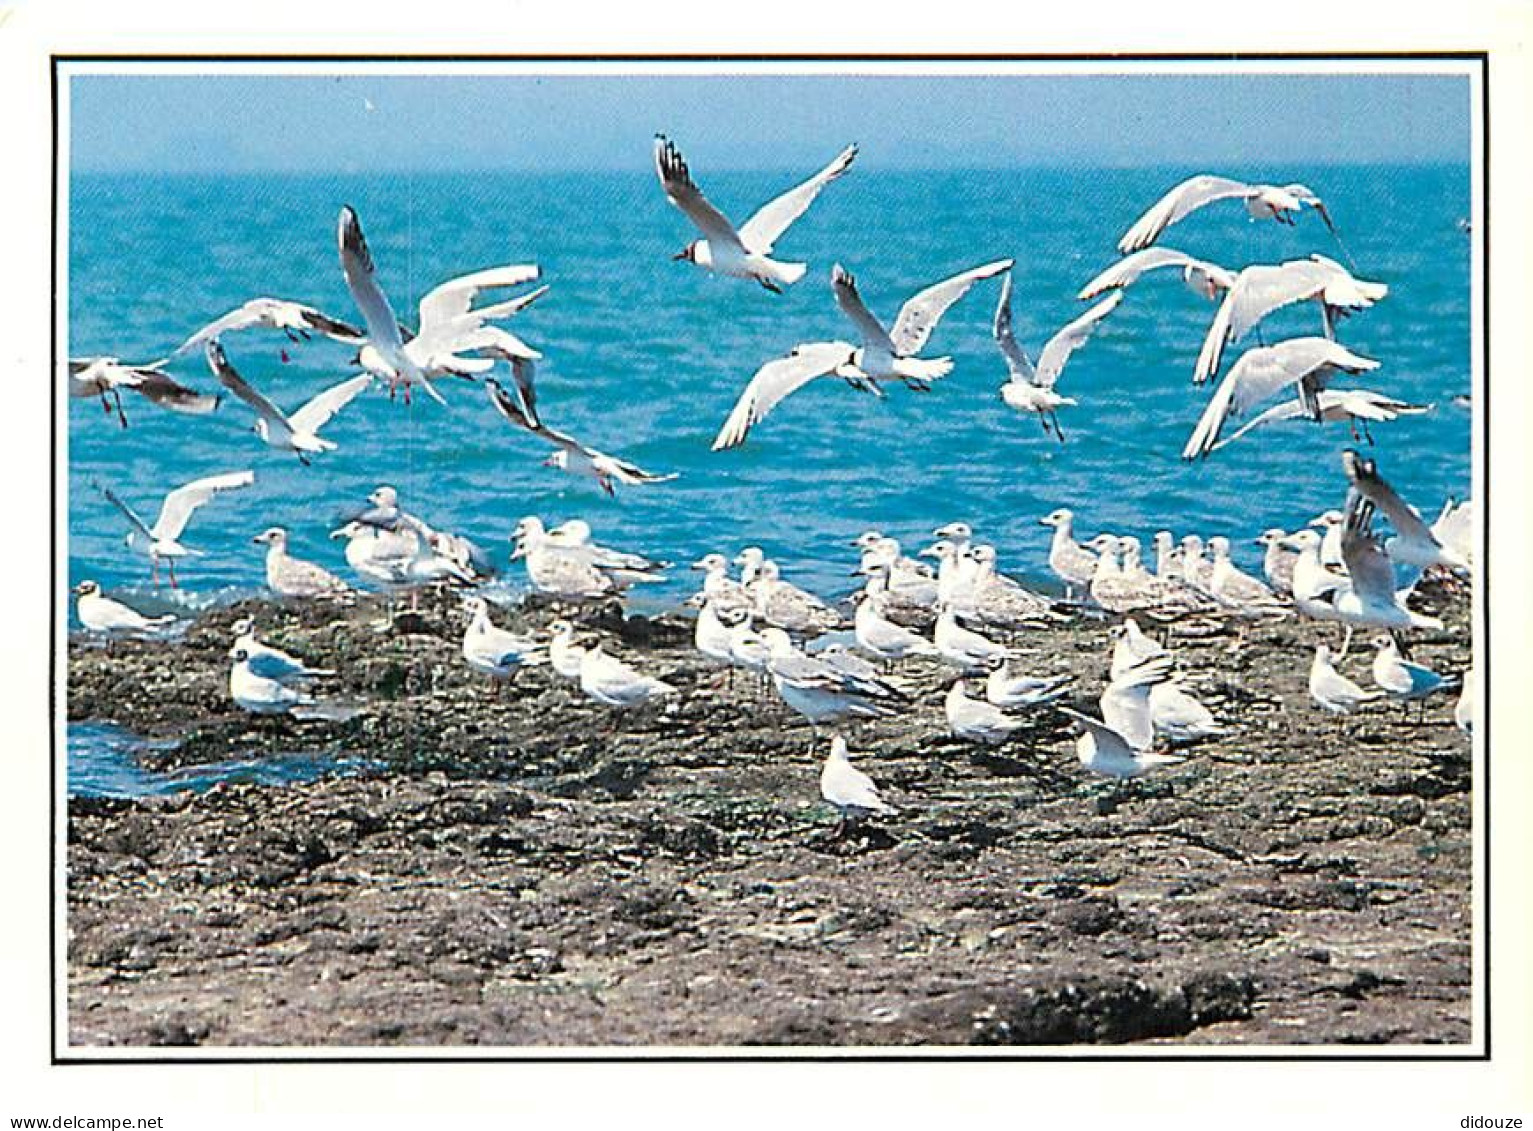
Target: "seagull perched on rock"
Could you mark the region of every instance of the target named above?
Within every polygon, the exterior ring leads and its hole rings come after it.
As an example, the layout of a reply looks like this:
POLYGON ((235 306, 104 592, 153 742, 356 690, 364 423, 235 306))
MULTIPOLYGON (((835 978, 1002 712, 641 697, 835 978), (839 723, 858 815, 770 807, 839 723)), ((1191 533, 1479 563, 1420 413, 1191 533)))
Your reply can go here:
POLYGON ((1020 717, 1011 715, 987 700, 973 697, 967 693, 964 678, 958 678, 951 686, 944 701, 944 710, 950 733, 956 737, 969 741, 992 745, 1002 745, 1017 731, 1027 725, 1020 717))
POLYGON ((153 583, 158 586, 158 567, 162 560, 166 562, 172 589, 179 586, 175 575, 175 563, 179 558, 202 553, 180 543, 180 538, 195 511, 218 494, 251 485, 254 481, 253 471, 245 470, 201 478, 178 487, 165 496, 155 523, 151 528, 111 489, 99 483, 94 485, 126 519, 133 528, 126 537, 127 544, 150 556, 153 583))
POLYGON ((1326 711, 1336 714, 1349 714, 1363 704, 1381 698, 1386 694, 1383 690, 1367 691, 1338 671, 1333 662, 1329 646, 1322 643, 1317 645, 1308 680, 1309 693, 1314 702, 1326 711))
POLYGON ((1372 665, 1374 683, 1392 698, 1402 702, 1423 700, 1439 690, 1450 690, 1458 685, 1457 678, 1443 676, 1422 665, 1402 659, 1397 642, 1391 634, 1383 633, 1373 640, 1377 650, 1372 665))
POLYGON ((1036 677, 1012 671, 1012 662, 1007 662, 993 671, 986 679, 986 698, 992 705, 1004 709, 1012 709, 1044 705, 1062 697, 1073 677, 1069 676, 1036 677))
POLYGON ((801 278, 808 267, 803 263, 786 263, 770 259, 773 246, 813 202, 826 185, 846 173, 858 153, 856 145, 849 145, 819 173, 765 205, 738 229, 702 195, 677 147, 663 135, 656 135, 654 149, 656 169, 667 198, 687 216, 706 238, 694 240, 673 257, 722 275, 753 280, 776 294, 801 278))
MULTIPOLYGON (((863 594, 858 602, 854 618, 855 639, 860 648, 883 661, 896 661, 913 656, 934 656, 938 653, 934 643, 918 633, 885 617, 879 608, 877 599, 863 594)), ((881 566, 882 573, 886 580, 889 566, 881 566)))
POLYGON ((821 797, 836 808, 840 814, 841 824, 870 815, 894 816, 898 809, 883 801, 873 780, 850 763, 846 741, 838 735, 833 737, 829 754, 822 767, 820 778, 821 797))
POLYGON ((308 466, 310 454, 335 450, 335 443, 318 435, 318 430, 373 382, 370 374, 362 374, 338 383, 322 391, 289 416, 247 382, 230 363, 217 338, 207 341, 205 348, 208 364, 221 384, 256 412, 257 418, 253 431, 269 446, 278 450, 294 452, 302 464, 308 466))
POLYGON ((1004 402, 1017 411, 1037 413, 1046 435, 1052 430, 1062 444, 1065 440, 1057 416, 1057 408, 1078 403, 1055 392, 1055 385, 1071 354, 1088 340, 1095 329, 1122 301, 1122 293, 1115 293, 1098 303, 1053 335, 1043 348, 1035 367, 1015 338, 1012 326, 1011 298, 1012 274, 1008 270, 1004 278, 993 324, 993 335, 1006 362, 1010 377, 1000 390, 1004 402))
POLYGON ((155 617, 148 617, 120 601, 105 596, 98 583, 92 580, 84 580, 72 589, 77 598, 76 613, 82 627, 91 633, 109 636, 126 635, 149 637, 160 636, 175 625, 177 619, 173 613, 155 617))
POLYGON ((575 477, 593 480, 609 496, 615 495, 614 482, 633 486, 665 482, 677 478, 676 473, 658 474, 649 472, 635 464, 584 445, 572 437, 549 427, 535 414, 529 394, 533 384, 533 361, 526 359, 512 360, 518 391, 514 394, 492 378, 486 378, 484 384, 491 403, 503 418, 552 444, 558 449, 543 461, 544 466, 553 467, 575 477))
POLYGON ((939 611, 934 632, 934 642, 940 657, 967 674, 986 673, 1015 656, 1012 649, 959 624, 952 609, 944 606, 939 611))
POLYGON ((1263 574, 1273 591, 1283 596, 1291 596, 1293 592, 1293 576, 1297 554, 1287 542, 1289 536, 1280 528, 1269 528, 1256 539, 1256 543, 1264 547, 1263 574))
POLYGON ((213 411, 222 400, 221 396, 199 393, 179 383, 158 368, 163 362, 142 366, 124 364, 114 357, 74 358, 68 361, 69 395, 73 398, 98 397, 107 414, 115 412, 122 428, 129 426, 121 401, 121 389, 127 388, 161 407, 192 415, 203 415, 213 411))
POLYGON ((764 364, 750 380, 711 446, 716 451, 743 444, 751 427, 761 421, 782 400, 814 379, 834 375, 860 390, 882 395, 881 382, 900 380, 912 389, 926 391, 930 382, 946 375, 952 368, 951 358, 923 359, 917 356, 941 318, 976 282, 1010 269, 1010 259, 979 266, 921 290, 903 305, 892 329, 887 331, 861 300, 854 277, 837 263, 832 270, 832 289, 839 306, 860 332, 863 344, 859 347, 843 341, 809 343, 796 346, 788 356, 764 364))
POLYGON ((530 637, 512 633, 495 625, 490 617, 488 602, 478 596, 464 600, 463 609, 468 620, 461 646, 461 654, 472 668, 496 678, 512 677, 525 665, 543 663, 547 655, 539 643, 530 637))
POLYGON ((1225 346, 1239 341, 1273 311, 1296 302, 1315 300, 1321 306, 1323 335, 1331 339, 1336 319, 1354 311, 1367 308, 1388 294, 1387 284, 1358 280, 1337 262, 1317 254, 1307 259, 1289 261, 1276 265, 1255 265, 1243 269, 1221 303, 1208 332, 1194 370, 1193 383, 1202 384, 1218 373, 1225 346))
POLYGON ((286 684, 299 685, 336 674, 335 670, 311 667, 304 661, 283 650, 261 641, 256 633, 254 618, 244 617, 234 622, 231 628, 236 638, 228 653, 231 658, 236 650, 244 649, 250 669, 259 676, 286 684))
POLYGON ((603 651, 603 645, 599 644, 585 651, 580 661, 579 678, 580 687, 587 696, 609 707, 627 708, 641 705, 655 698, 674 694, 677 689, 669 683, 641 673, 616 657, 608 655, 603 651))
POLYGON ((1272 219, 1291 226, 1297 213, 1305 206, 1314 208, 1334 237, 1336 231, 1329 214, 1320 198, 1301 183, 1282 186, 1247 183, 1216 175, 1202 174, 1187 179, 1170 190, 1137 221, 1118 242, 1118 251, 1126 254, 1152 245, 1168 227, 1208 204, 1225 199, 1240 199, 1251 219, 1272 219))
POLYGON ((317 699, 299 685, 261 674, 261 661, 244 648, 236 645, 229 654, 232 661, 228 685, 231 699, 245 711, 263 715, 290 715, 299 719, 319 719, 335 722, 344 721, 354 716, 358 709, 351 705, 317 699))
POLYGON ((1349 626, 1364 626, 1390 629, 1411 628, 1443 628, 1442 620, 1410 611, 1396 585, 1393 561, 1383 542, 1371 530, 1374 503, 1355 492, 1349 500, 1342 542, 1342 556, 1350 585, 1333 591, 1331 602, 1337 616, 1349 626))
POLYGON ((1324 417, 1320 395, 1337 372, 1356 374, 1378 368, 1380 363, 1352 352, 1331 339, 1320 337, 1301 337, 1247 350, 1221 380, 1181 453, 1185 461, 1206 456, 1215 449, 1227 420, 1282 391, 1292 389, 1303 414, 1318 422, 1324 417))
POLYGON ((822 722, 855 717, 869 718, 883 716, 892 713, 892 704, 908 698, 892 685, 876 677, 862 676, 796 649, 785 630, 769 626, 759 634, 767 650, 766 670, 779 694, 787 705, 810 722, 812 730, 822 722))
POLYGON ((265 562, 267 586, 282 597, 314 598, 343 596, 351 592, 351 588, 337 576, 317 564, 293 557, 288 551, 288 535, 283 527, 272 527, 251 539, 255 543, 268 546, 265 562))
POLYGON ((1215 264, 1194 258, 1179 251, 1164 247, 1152 246, 1129 254, 1107 268, 1081 289, 1077 297, 1083 301, 1094 298, 1106 291, 1125 288, 1135 282, 1146 272, 1167 267, 1178 267, 1188 288, 1205 299, 1217 300, 1234 284, 1235 273, 1215 264))
POLYGON ((1073 512, 1067 508, 1059 508, 1039 520, 1040 524, 1054 528, 1047 560, 1050 568, 1065 583, 1067 600, 1073 590, 1089 586, 1097 564, 1097 555, 1075 541, 1073 526, 1073 512))

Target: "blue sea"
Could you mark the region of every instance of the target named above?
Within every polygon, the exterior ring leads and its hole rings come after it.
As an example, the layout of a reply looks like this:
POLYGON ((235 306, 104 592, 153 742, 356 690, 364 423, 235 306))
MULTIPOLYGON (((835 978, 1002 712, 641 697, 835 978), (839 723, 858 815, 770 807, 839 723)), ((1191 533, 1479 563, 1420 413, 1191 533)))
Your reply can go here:
MULTIPOLYGON (((367 393, 328 426, 339 448, 307 468, 258 442, 246 407, 231 399, 209 417, 178 416, 125 393, 126 432, 92 399, 68 403, 69 582, 90 577, 151 607, 147 560, 124 547, 125 523, 89 484, 108 482, 151 522, 165 491, 197 476, 252 467, 256 486, 212 501, 192 521, 185 542, 205 552, 178 571, 193 604, 260 591, 264 550, 249 539, 270 524, 289 528, 294 552, 346 571, 330 529, 385 481, 427 522, 470 535, 504 565, 519 517, 587 518, 601 540, 678 562, 672 582, 648 595, 651 605, 679 601, 697 581, 683 566, 705 553, 760 544, 792 580, 831 596, 851 589, 852 538, 873 526, 917 548, 937 525, 962 518, 995 545, 1008 572, 1045 584, 1048 532, 1036 519, 1061 504, 1076 509, 1078 531, 1226 533, 1248 566, 1260 561, 1252 537, 1270 525, 1292 529, 1345 497, 1338 453, 1353 442, 1345 425, 1284 424, 1261 430, 1194 466, 1177 457, 1208 395, 1189 376, 1214 309, 1167 272, 1146 276, 1066 370, 1059 389, 1081 403, 1063 412, 1064 445, 1000 401, 1005 368, 989 334, 998 283, 981 283, 942 320, 926 353, 952 355, 956 369, 925 396, 895 387, 880 401, 833 381, 816 382, 782 403, 739 450, 712 454, 709 444, 754 369, 800 342, 852 336, 827 286, 833 261, 855 271, 865 300, 887 322, 919 287, 989 259, 1015 257, 1015 325, 1031 353, 1081 309, 1074 292, 1116 257, 1114 242, 1143 209, 1194 169, 1006 169, 903 173, 859 167, 831 187, 779 244, 778 258, 810 262, 809 276, 782 296, 669 259, 695 235, 649 175, 538 173, 175 177, 76 174, 69 185, 69 352, 148 362, 221 313, 259 294, 299 300, 359 324, 334 248, 337 211, 348 202, 359 211, 384 285, 407 322, 420 295, 446 278, 500 263, 538 262, 552 291, 510 325, 542 353, 539 408, 550 425, 677 480, 607 496, 540 464, 547 447, 498 418, 477 386, 445 380, 446 407, 367 393)), ((1345 345, 1384 364, 1359 382, 1436 411, 1373 429, 1380 469, 1426 515, 1471 489, 1470 413, 1449 400, 1470 391, 1470 239, 1457 223, 1470 214, 1470 172, 1462 166, 1320 167, 1298 169, 1221 168, 1232 177, 1302 179, 1328 202, 1360 277, 1388 283, 1389 298, 1340 326, 1345 345)), ((1232 268, 1319 253, 1346 260, 1313 212, 1291 227, 1248 221, 1237 203, 1209 207, 1172 228, 1162 242, 1232 268)), ((253 383, 289 409, 349 373, 347 348, 321 339, 293 346, 278 332, 257 329, 224 340, 232 361, 253 383)), ((798 168, 704 176, 710 198, 738 218, 806 173, 798 168)), ((1264 325, 1265 340, 1318 332, 1318 313, 1309 305, 1281 312, 1264 325)), ((217 388, 199 355, 173 370, 188 384, 217 388)))

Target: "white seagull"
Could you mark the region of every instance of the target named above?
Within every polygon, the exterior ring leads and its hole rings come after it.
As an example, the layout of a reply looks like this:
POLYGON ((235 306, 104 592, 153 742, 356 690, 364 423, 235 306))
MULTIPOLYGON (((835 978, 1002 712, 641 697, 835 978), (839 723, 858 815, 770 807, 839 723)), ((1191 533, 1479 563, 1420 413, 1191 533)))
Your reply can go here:
POLYGON ((1405 660, 1401 657, 1398 646, 1392 635, 1385 632, 1373 640, 1378 650, 1372 664, 1372 673, 1375 683, 1392 698, 1402 701, 1422 700, 1440 690, 1450 690, 1459 682, 1453 677, 1445 677, 1422 665, 1405 660))
POLYGON ((299 684, 336 674, 335 670, 310 667, 307 663, 283 650, 262 642, 257 635, 253 618, 246 617, 235 621, 231 628, 236 638, 229 652, 230 659, 236 650, 244 649, 249 667, 256 675, 285 684, 299 684))
POLYGON ((941 657, 968 675, 989 671, 1016 656, 1013 650, 959 624, 952 610, 944 606, 939 612, 934 632, 934 642, 941 657))
POLYGON ((1342 454, 1343 467, 1355 491, 1373 503, 1389 522, 1395 533, 1384 545, 1391 559, 1419 569, 1438 566, 1454 569, 1469 569, 1469 558, 1459 550, 1443 544, 1414 508, 1407 503, 1379 473, 1375 461, 1363 457, 1351 448, 1342 454))
POLYGON ((217 395, 201 394, 177 382, 158 368, 163 362, 142 366, 124 364, 114 357, 70 358, 67 364, 69 380, 69 395, 74 398, 98 397, 106 414, 115 412, 121 427, 129 427, 121 402, 121 389, 127 388, 161 407, 192 415, 203 415, 216 409, 223 397, 217 395))
POLYGON ((1056 414, 1058 407, 1076 405, 1076 400, 1055 393, 1055 386, 1071 354, 1086 342, 1099 324, 1122 300, 1122 293, 1115 293, 1098 303, 1053 335, 1042 349, 1036 367, 1014 337, 1011 306, 1012 273, 1008 271, 1004 278, 993 324, 993 336, 1006 362, 1010 377, 1000 390, 1003 401, 1017 411, 1037 413, 1046 435, 1051 429, 1061 442, 1065 440, 1056 414))
POLYGON ((978 281, 1009 269, 1013 262, 1008 259, 980 266, 923 289, 904 304, 891 331, 884 328, 863 303, 854 278, 837 263, 832 270, 832 288, 839 306, 860 332, 863 342, 860 348, 843 341, 801 344, 785 357, 764 364, 750 380, 714 441, 711 449, 717 451, 743 444, 750 428, 761 421, 782 400, 816 378, 834 375, 860 390, 881 395, 880 382, 899 380, 920 391, 952 370, 951 358, 923 359, 917 356, 944 313, 978 281))
POLYGON ((357 346, 367 339, 364 331, 304 304, 271 297, 259 297, 250 300, 197 330, 166 357, 165 362, 184 356, 197 348, 226 334, 256 327, 265 327, 283 330, 290 342, 308 341, 312 332, 317 332, 336 341, 357 346))
POLYGON ((497 678, 513 677, 524 664, 533 665, 544 661, 546 654, 538 642, 530 637, 514 634, 495 625, 489 615, 489 604, 481 597, 469 597, 462 605, 469 621, 461 645, 461 653, 468 664, 476 670, 497 678))
MULTIPOLYGON (((855 638, 859 647, 883 661, 896 661, 912 656, 934 656, 938 653, 935 644, 918 633, 888 619, 882 613, 875 598, 864 595, 858 603, 854 619, 855 638)), ((888 567, 883 566, 882 573, 887 579, 888 567)))
POLYGON ((1213 451, 1228 420, 1291 386, 1305 415, 1315 420, 1321 419, 1320 393, 1337 372, 1356 374, 1378 368, 1380 363, 1356 354, 1330 339, 1322 337, 1300 337, 1246 350, 1220 382, 1182 451, 1182 459, 1195 460, 1213 451))
POLYGON ((599 703, 616 708, 626 708, 641 705, 652 699, 675 693, 677 689, 671 684, 643 674, 617 658, 606 654, 600 644, 585 651, 581 658, 579 672, 580 687, 585 694, 599 703))
POLYGON ((1218 372, 1226 345, 1239 341, 1269 314, 1283 306, 1302 301, 1316 300, 1321 308, 1324 337, 1332 337, 1336 319, 1353 311, 1369 307, 1388 294, 1387 284, 1358 280, 1336 261, 1314 254, 1308 259, 1288 261, 1277 265, 1253 265, 1242 270, 1220 304, 1200 352, 1193 374, 1194 383, 1202 384, 1218 372))
POLYGON ((1333 663, 1329 646, 1323 643, 1317 646, 1308 679, 1308 689, 1311 697, 1322 709, 1335 714, 1349 714, 1363 704, 1381 698, 1386 693, 1382 690, 1367 691, 1339 672, 1333 663))
POLYGON ((662 135, 655 136, 654 157, 658 176, 668 199, 687 216, 706 238, 695 240, 673 257, 723 275, 753 280, 776 294, 800 279, 807 269, 807 264, 778 262, 770 258, 774 245, 787 229, 807 210, 825 186, 847 172, 858 152, 856 145, 849 145, 826 167, 806 181, 766 204, 738 229, 702 195, 676 145, 662 135))
POLYGON ((299 686, 259 673, 260 661, 238 645, 231 650, 232 664, 228 684, 230 696, 237 705, 248 712, 265 715, 290 714, 297 719, 322 719, 335 722, 344 721, 357 713, 357 708, 349 705, 318 700, 299 686))
POLYGON ((676 473, 658 474, 649 472, 633 463, 586 446, 570 436, 546 426, 532 408, 527 392, 532 386, 533 361, 516 358, 511 364, 517 376, 518 394, 509 391, 493 378, 486 378, 484 384, 492 405, 503 418, 554 445, 558 450, 543 461, 544 466, 553 467, 575 477, 593 480, 609 497, 615 494, 614 482, 634 486, 664 482, 677 478, 676 473))
POLYGON ((253 431, 269 446, 277 450, 294 452, 301 463, 308 467, 310 454, 335 450, 336 443, 318 436, 318 430, 373 382, 370 374, 361 374, 338 383, 317 394, 289 416, 247 382, 230 363, 217 338, 207 341, 205 348, 208 364, 221 384, 256 412, 257 418, 253 431))
POLYGON ((1130 254, 1111 265, 1080 290, 1077 297, 1082 301, 1091 299, 1109 290, 1125 288, 1135 282, 1146 272, 1167 267, 1180 267, 1185 285, 1195 293, 1208 300, 1217 300, 1234 284, 1235 273, 1213 263, 1200 260, 1170 248, 1152 246, 1130 254))
POLYGON ((883 801, 873 780, 850 763, 846 741, 839 735, 833 737, 830 751, 822 767, 820 778, 821 797, 838 810, 842 823, 872 814, 891 816, 897 814, 897 809, 883 801))
POLYGON ((1084 548, 1075 540, 1073 530, 1073 512, 1067 508, 1059 508, 1039 520, 1040 524, 1054 528, 1047 560, 1050 568, 1065 583, 1067 600, 1075 589, 1089 586, 1097 564, 1097 555, 1084 548))
POLYGON ((967 695, 964 678, 958 678, 951 686, 944 701, 944 711, 951 735, 965 740, 990 745, 1003 744, 1018 730, 1026 725, 1021 718, 1009 714, 989 701, 967 695))
POLYGON ((1294 223, 1293 217, 1306 205, 1314 208, 1334 236, 1335 230, 1328 212, 1320 198, 1302 184, 1280 186, 1246 183, 1215 175, 1201 174, 1190 178, 1171 189, 1132 226, 1119 241, 1118 250, 1123 253, 1133 252, 1153 244, 1167 228, 1203 206, 1223 199, 1240 199, 1251 219, 1271 219, 1290 225, 1294 223))
POLYGON ((152 528, 109 488, 99 483, 94 485, 121 513, 133 528, 125 538, 129 547, 138 549, 150 557, 154 584, 158 585, 158 567, 161 559, 167 563, 172 589, 179 585, 175 576, 175 562, 178 558, 202 553, 180 543, 180 538, 193 513, 206 502, 222 492, 251 485, 254 481, 253 471, 245 470, 201 478, 178 487, 165 496, 155 523, 152 528))
POLYGON ((1342 541, 1342 556, 1350 584, 1347 588, 1334 590, 1332 601, 1337 617, 1349 625, 1392 629, 1407 628, 1443 628, 1442 620, 1409 610, 1396 586, 1393 563, 1387 549, 1371 531, 1374 504, 1355 492, 1349 501, 1342 541))
MULTIPOLYGON (((1434 406, 1408 403, 1369 389, 1325 389, 1316 395, 1315 400, 1320 422, 1349 422, 1354 440, 1359 439, 1359 424, 1368 443, 1373 443, 1368 426, 1370 422, 1389 422, 1406 415, 1419 415, 1431 411, 1434 406)), ((1251 431, 1267 424, 1303 418, 1315 419, 1310 410, 1300 401, 1284 401, 1262 412, 1227 437, 1213 444, 1209 452, 1216 451, 1237 440, 1251 431)))
POLYGON ((120 601, 105 596, 98 583, 92 580, 85 580, 76 585, 73 591, 77 595, 76 612, 80 623, 88 632, 110 636, 121 634, 152 637, 161 635, 174 625, 177 619, 173 613, 155 617, 148 617, 120 601))
POLYGON ((1085 768, 1099 774, 1118 779, 1129 779, 1141 776, 1159 766, 1175 764, 1185 760, 1180 756, 1135 748, 1117 731, 1103 722, 1067 707, 1056 708, 1082 725, 1083 731, 1077 739, 1076 747, 1078 760, 1085 768))

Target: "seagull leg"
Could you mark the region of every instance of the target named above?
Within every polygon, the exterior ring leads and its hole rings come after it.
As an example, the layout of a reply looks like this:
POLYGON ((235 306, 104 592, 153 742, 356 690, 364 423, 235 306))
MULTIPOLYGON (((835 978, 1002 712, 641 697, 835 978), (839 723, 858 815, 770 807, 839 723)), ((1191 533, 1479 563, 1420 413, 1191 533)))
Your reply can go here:
POLYGON ((158 565, 158 559, 151 554, 151 565, 152 583, 157 590, 159 586, 158 565))
POLYGON ((1065 438, 1056 412, 1051 412, 1050 416, 1053 424, 1054 431, 1061 445, 1065 443, 1065 438))
POLYGON ((783 292, 781 288, 772 281, 758 277, 758 281, 762 287, 775 294, 781 295, 783 292))
POLYGON ((1357 418, 1354 416, 1349 418, 1349 426, 1352 440, 1356 443, 1362 441, 1359 432, 1357 418))
POLYGON ((128 423, 122 405, 120 390, 113 387, 112 393, 116 414, 122 428, 128 428, 128 423))
POLYGON ((610 497, 615 497, 615 490, 609 477, 599 477, 598 481, 603 491, 610 497))
POLYGON ((411 387, 407 382, 403 388, 403 397, 404 403, 407 408, 411 406, 412 402, 411 397, 411 387))
POLYGON ((297 335, 291 327, 284 327, 284 332, 289 341, 296 344, 299 340, 297 335))
POLYGON ((1367 443, 1371 446, 1373 446, 1374 442, 1368 422, 1365 419, 1362 424, 1363 433, 1367 443))
POLYGON ((312 466, 310 461, 304 453, 300 452, 297 455, 299 461, 303 466, 308 467, 312 466))
POLYGON ((175 575, 174 564, 174 558, 168 560, 168 567, 170 582, 170 587, 174 589, 178 588, 178 583, 175 575))
POLYGON ((1353 634, 1353 626, 1349 624, 1346 627, 1343 644, 1337 659, 1344 659, 1347 654, 1353 634))

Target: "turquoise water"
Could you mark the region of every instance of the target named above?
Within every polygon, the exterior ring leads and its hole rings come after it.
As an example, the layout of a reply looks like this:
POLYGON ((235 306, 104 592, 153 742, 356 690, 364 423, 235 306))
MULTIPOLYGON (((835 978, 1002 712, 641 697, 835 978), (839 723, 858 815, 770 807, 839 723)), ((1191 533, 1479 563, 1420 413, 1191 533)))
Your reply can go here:
MULTIPOLYGON (((830 595, 850 589, 851 538, 872 526, 916 544, 936 525, 961 517, 999 547, 1003 567, 1024 578, 1046 578, 1047 531, 1035 520, 1058 505, 1074 507, 1080 531, 1225 533, 1252 567, 1261 552, 1249 540, 1269 525, 1292 528, 1344 498, 1338 452, 1353 443, 1345 426, 1274 425, 1192 467, 1177 458, 1206 398, 1189 376, 1213 310, 1169 273, 1145 278, 1067 370, 1060 388, 1082 404, 1063 413, 1064 446, 1000 402, 1004 367, 988 332, 998 285, 982 283, 940 324, 927 353, 952 355, 956 371, 924 397, 896 388, 881 402, 827 380, 788 398, 737 451, 711 454, 709 444, 754 369, 800 342, 850 335, 826 284, 833 260, 856 272, 868 305, 887 321, 919 286, 994 257, 1016 257, 1015 324, 1031 351, 1081 308, 1074 291, 1115 257, 1115 239, 1164 190, 1195 169, 1007 170, 899 174, 853 168, 781 242, 779 257, 810 261, 810 275, 782 297, 669 260, 694 235, 649 176, 621 174, 183 177, 76 175, 70 186, 69 351, 158 358, 203 323, 257 294, 293 298, 357 323, 333 246, 336 215, 343 202, 359 209, 386 289, 407 322, 420 294, 445 278, 502 262, 539 262, 552 291, 512 325, 543 353, 539 405, 549 424, 678 480, 606 496, 539 464, 547 448, 499 419, 476 386, 446 381, 448 405, 391 403, 381 392, 365 394, 328 427, 340 448, 306 468, 257 441, 245 406, 228 401, 211 417, 185 418, 127 396, 127 432, 90 400, 69 404, 69 578, 148 589, 147 561, 124 548, 122 520, 87 484, 95 477, 111 483, 151 521, 164 490, 203 474, 253 467, 256 486, 215 500, 195 517, 185 541, 207 553, 179 571, 193 601, 225 598, 261 587, 264 549, 248 540, 272 523, 290 528, 294 552, 345 570, 332 522, 382 481, 397 485, 405 505, 434 524, 468 533, 503 563, 519 516, 586 517, 602 539, 685 564, 705 552, 761 544, 791 578, 830 595)), ((1346 345, 1385 364, 1362 383, 1403 399, 1438 403, 1434 413, 1374 428, 1380 469, 1430 518, 1446 496, 1470 491, 1470 414, 1448 402, 1470 388, 1470 241, 1456 223, 1471 212, 1467 167, 1221 168, 1254 179, 1303 179, 1328 201, 1361 277, 1388 282, 1389 298, 1340 327, 1346 345)), ((1174 226, 1163 242, 1232 267, 1320 252, 1344 259, 1312 213, 1294 228, 1248 222, 1238 205, 1218 205, 1174 226)), ((289 409, 348 373, 346 348, 326 341, 291 347, 278 331, 252 331, 225 339, 232 360, 254 384, 289 409)), ((797 169, 707 176, 710 197, 739 215, 803 173, 797 169)), ((1318 315, 1308 306, 1269 319, 1266 340, 1317 331, 1318 315)), ((175 370, 199 388, 215 386, 199 356, 175 370)), ((680 568, 660 599, 681 598, 696 579, 680 568)))

